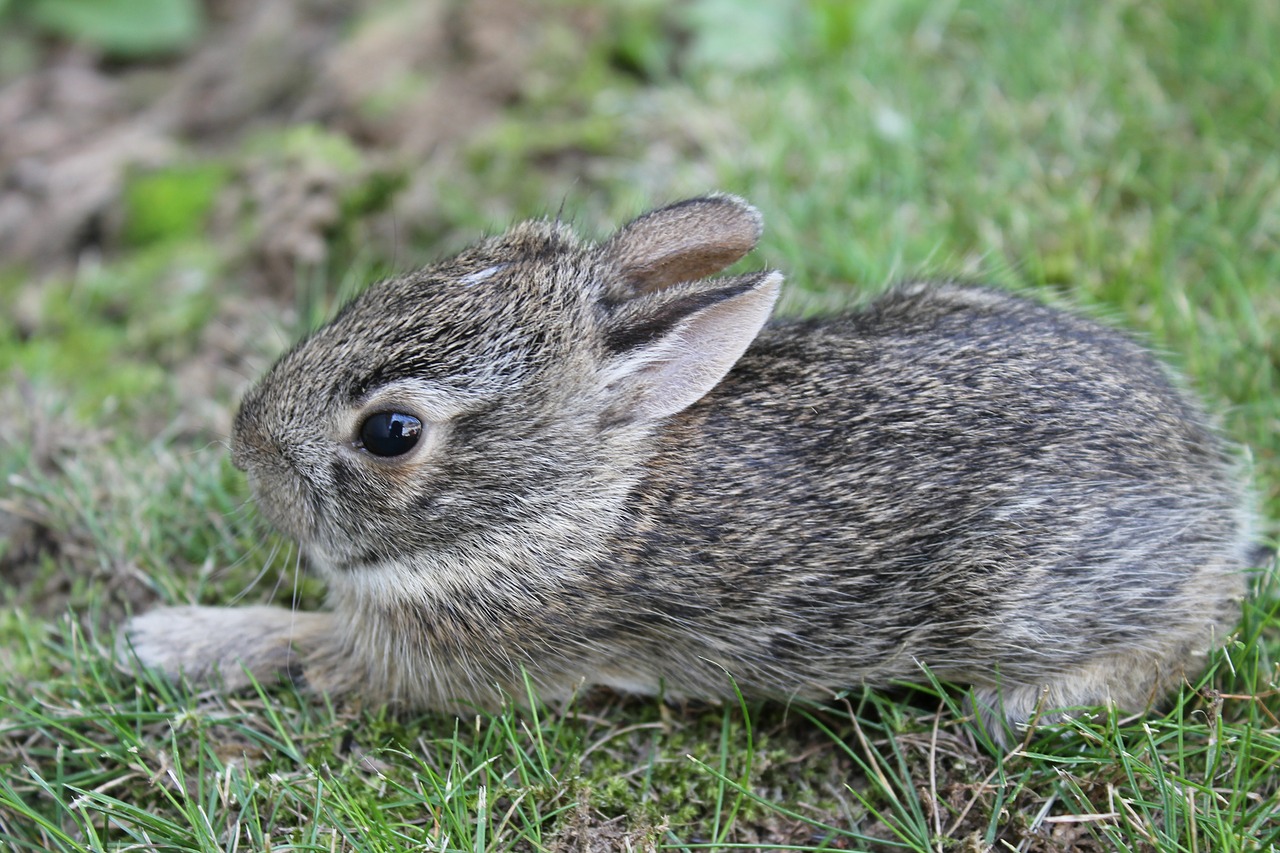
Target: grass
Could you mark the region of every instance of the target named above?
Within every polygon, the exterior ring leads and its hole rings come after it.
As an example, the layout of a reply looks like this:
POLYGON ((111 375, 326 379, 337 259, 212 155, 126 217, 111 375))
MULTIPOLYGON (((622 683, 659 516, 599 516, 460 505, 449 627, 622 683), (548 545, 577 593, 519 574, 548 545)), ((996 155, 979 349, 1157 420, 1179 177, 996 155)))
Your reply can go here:
MULTIPOLYGON (((110 664, 111 631, 129 609, 159 602, 320 601, 323 591, 300 576, 288 544, 266 539, 220 441, 239 386, 336 301, 389 266, 444 251, 511 218, 561 209, 597 234, 653 203, 719 187, 748 197, 764 211, 768 229, 757 258, 788 273, 787 311, 829 311, 917 273, 985 278, 1110 317, 1150 339, 1223 414, 1225 431, 1251 447, 1268 533, 1280 514, 1280 178, 1274 128, 1280 126, 1280 7, 1262 0, 1240 3, 785 2, 755 5, 699 0, 683 6, 617 2, 573 64, 550 50, 525 94, 475 137, 436 188, 444 226, 404 223, 393 251, 361 249, 364 222, 400 184, 381 173, 372 202, 347 205, 331 275, 313 277, 270 317, 234 273, 235 257, 215 258, 161 217, 136 234, 164 233, 164 242, 132 246, 72 274, 34 284, 15 270, 0 277, 0 295, 17 307, 0 318, 0 365, 12 379, 0 388, 0 563, 6 607, 0 617, 0 841, 11 850, 434 850, 767 849, 1248 851, 1280 847, 1280 592, 1273 577, 1259 577, 1235 638, 1164 711, 1134 720, 1099 714, 1040 730, 1002 759, 967 719, 957 692, 936 683, 884 692, 855 691, 831 708, 743 704, 679 707, 591 693, 564 707, 469 717, 400 717, 355 703, 332 705, 274 685, 231 697, 134 677, 110 664), (212 353, 240 383, 207 383, 208 398, 193 399, 186 369, 212 353), (226 310, 236 300, 253 306, 241 332, 226 310)), ((228 175, 224 158, 175 175, 228 175)))

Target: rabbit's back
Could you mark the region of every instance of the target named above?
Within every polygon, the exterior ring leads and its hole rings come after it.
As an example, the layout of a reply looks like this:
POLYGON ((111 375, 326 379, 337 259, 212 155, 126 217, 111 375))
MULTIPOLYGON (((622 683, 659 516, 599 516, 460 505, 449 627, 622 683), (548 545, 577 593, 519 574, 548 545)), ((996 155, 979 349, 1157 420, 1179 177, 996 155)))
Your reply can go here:
POLYGON ((916 675, 922 662, 943 676, 977 682, 1043 682, 1114 655, 1142 653, 1179 658, 1222 637, 1237 612, 1251 532, 1237 462, 1204 416, 1141 346, 1100 324, 993 290, 955 285, 911 285, 894 291, 863 311, 840 318, 779 324, 765 330, 720 386, 678 418, 662 439, 649 478, 638 487, 635 524, 619 533, 617 547, 632 563, 660 568, 666 579, 630 593, 651 624, 711 637, 719 652, 756 665, 740 679, 759 678, 781 692, 916 675))

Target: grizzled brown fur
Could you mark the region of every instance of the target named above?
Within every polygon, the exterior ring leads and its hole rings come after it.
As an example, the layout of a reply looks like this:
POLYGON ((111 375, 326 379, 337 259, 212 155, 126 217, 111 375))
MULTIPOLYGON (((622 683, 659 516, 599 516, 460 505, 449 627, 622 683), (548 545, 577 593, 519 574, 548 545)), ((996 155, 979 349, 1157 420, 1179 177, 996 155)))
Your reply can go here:
POLYGON ((276 608, 166 608, 134 618, 123 636, 142 663, 200 678, 219 670, 228 684, 292 668, 316 688, 413 706, 452 707, 522 694, 525 670, 548 697, 564 696, 583 683, 696 696, 752 695, 821 697, 854 685, 920 677, 922 663, 941 677, 972 686, 987 722, 1023 723, 1040 710, 1106 703, 1139 710, 1169 689, 1233 628, 1253 534, 1246 487, 1233 451, 1148 352, 1109 327, 994 290, 948 283, 902 285, 857 314, 764 326, 782 279, 773 272, 707 279, 755 246, 760 216, 740 199, 713 195, 647 213, 598 246, 582 244, 561 224, 527 222, 446 262, 373 287, 286 355, 243 401, 232 448, 268 518, 301 545, 330 585, 330 610, 308 614, 276 608), (403 456, 377 457, 361 444, 361 424, 376 412, 407 412, 424 424, 421 440, 403 456))

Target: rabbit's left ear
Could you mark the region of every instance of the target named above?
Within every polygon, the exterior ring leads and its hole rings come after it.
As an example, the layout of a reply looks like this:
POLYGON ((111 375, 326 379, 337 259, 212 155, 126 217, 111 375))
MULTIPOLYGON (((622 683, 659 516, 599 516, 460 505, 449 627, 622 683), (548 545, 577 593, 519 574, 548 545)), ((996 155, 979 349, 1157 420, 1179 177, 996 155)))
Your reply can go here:
POLYGON ((617 299, 656 291, 681 282, 698 280, 717 273, 744 256, 755 247, 762 233, 762 218, 756 209, 741 199, 727 194, 717 194, 687 200, 646 213, 621 228, 599 248, 602 256, 611 263, 621 276, 621 281, 607 297, 617 299))
POLYGON ((609 357, 603 377, 610 421, 652 420, 668 417, 693 404, 715 386, 743 354, 768 319, 778 295, 783 276, 777 271, 764 271, 735 278, 688 282, 628 301, 609 313, 603 338, 609 357))

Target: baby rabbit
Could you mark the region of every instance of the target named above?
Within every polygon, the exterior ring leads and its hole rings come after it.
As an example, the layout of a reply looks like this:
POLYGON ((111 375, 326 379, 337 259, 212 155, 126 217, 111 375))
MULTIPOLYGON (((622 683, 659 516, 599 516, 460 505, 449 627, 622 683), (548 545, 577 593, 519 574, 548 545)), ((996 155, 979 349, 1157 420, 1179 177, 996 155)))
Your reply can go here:
POLYGON ((952 283, 907 283, 855 314, 766 325, 783 278, 772 270, 708 279, 755 247, 762 218, 740 198, 712 194, 643 214, 598 246, 581 243, 562 223, 527 222, 435 266, 373 286, 285 355, 245 398, 234 424, 232 453, 268 519, 296 541, 329 585, 329 609, 172 607, 134 617, 124 633, 126 652, 172 676, 220 676, 230 686, 288 671, 315 689, 415 707, 459 708, 524 695, 526 673, 545 699, 563 698, 584 683, 672 696, 721 696, 828 697, 845 687, 921 678, 921 664, 941 678, 968 685, 992 730, 1074 706, 1108 703, 1139 711, 1183 679, 1233 629, 1252 551, 1249 493, 1234 451, 1148 352, 1109 328, 1002 292, 952 283))

